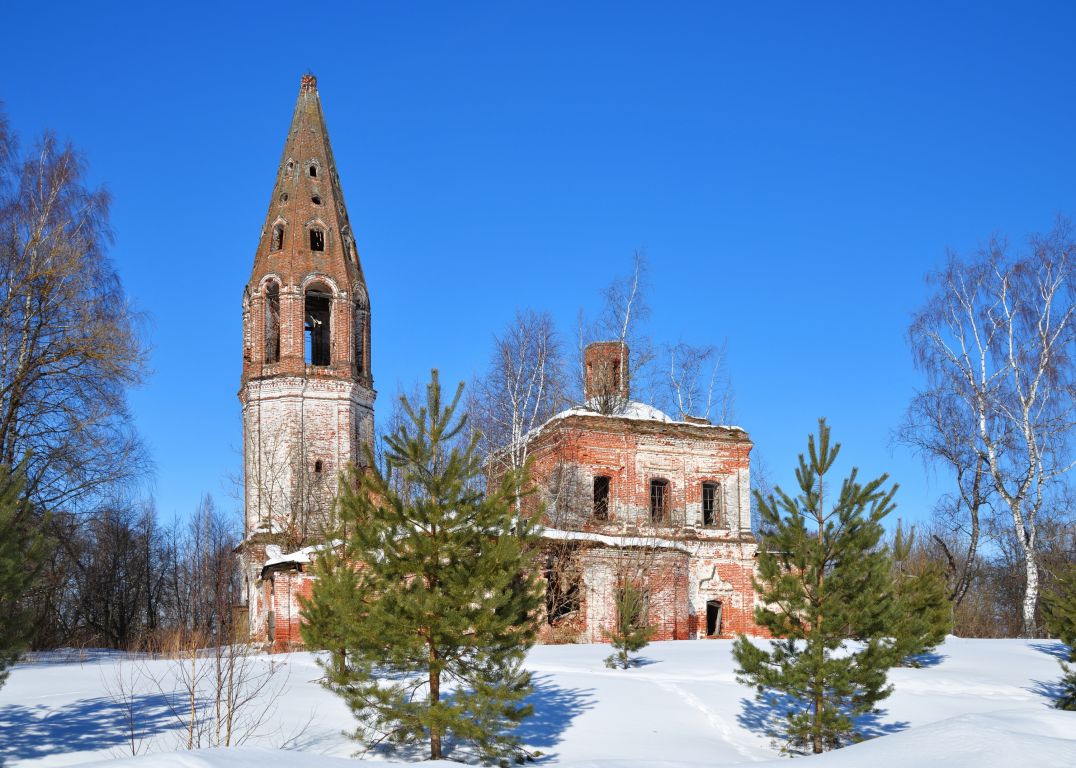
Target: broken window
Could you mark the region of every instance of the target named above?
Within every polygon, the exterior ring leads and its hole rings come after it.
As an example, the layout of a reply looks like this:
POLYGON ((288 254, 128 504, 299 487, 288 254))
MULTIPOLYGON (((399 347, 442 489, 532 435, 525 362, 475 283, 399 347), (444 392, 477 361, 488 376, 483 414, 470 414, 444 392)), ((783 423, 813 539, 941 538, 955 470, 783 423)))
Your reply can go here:
POLYGON ((324 234, 323 230, 315 228, 310 229, 310 247, 312 251, 324 251, 324 234))
POLYGON ((305 362, 309 365, 318 366, 327 366, 331 363, 330 346, 330 321, 332 297, 328 290, 319 286, 309 288, 306 292, 304 304, 304 343, 305 362))
POLYGON ((717 637, 721 634, 722 626, 722 603, 718 600, 711 600, 706 603, 707 616, 706 614, 706 637, 717 637))
POLYGON ((593 480, 593 515, 595 519, 604 521, 608 519, 609 505, 610 477, 606 476, 596 476, 593 480))
POLYGON ((650 484, 650 514, 652 523, 659 523, 665 520, 669 497, 669 481, 662 479, 653 479, 650 484))
POLYGON ((266 363, 275 363, 280 361, 280 308, 279 287, 277 283, 271 281, 266 288, 265 311, 265 354, 264 359, 266 363))
POLYGON ((720 525, 721 522, 719 513, 720 499, 720 484, 707 482, 702 484, 702 501, 703 523, 706 526, 711 526, 720 525))
POLYGON ((281 250, 284 233, 284 225, 279 223, 273 226, 271 241, 271 252, 275 252, 281 250))

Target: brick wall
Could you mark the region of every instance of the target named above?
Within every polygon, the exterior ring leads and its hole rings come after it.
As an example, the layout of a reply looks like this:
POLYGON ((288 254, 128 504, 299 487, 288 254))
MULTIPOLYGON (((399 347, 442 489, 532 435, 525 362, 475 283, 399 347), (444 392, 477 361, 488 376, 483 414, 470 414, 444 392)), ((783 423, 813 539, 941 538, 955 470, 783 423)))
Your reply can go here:
MULTIPOLYGON (((762 634, 752 619, 756 598, 752 582, 757 546, 750 529, 750 440, 742 430, 704 425, 573 413, 548 423, 532 442, 532 478, 539 490, 526 501, 532 514, 542 505, 548 527, 614 538, 594 540, 580 557, 586 602, 580 616, 569 617, 580 637, 593 642, 605 641, 615 618, 615 589, 625 577, 645 585, 650 601, 649 614, 657 639, 683 639, 708 636, 707 615, 710 610, 713 636, 730 637, 739 632, 762 634), (651 521, 650 481, 668 481, 665 517, 658 525, 651 521), (596 476, 609 477, 607 519, 595 518, 593 481, 596 476), (703 482, 718 485, 715 525, 703 525, 703 482), (628 547, 612 546, 618 540, 632 543, 628 547)), ((545 630, 546 635, 555 636, 557 627, 545 630)))

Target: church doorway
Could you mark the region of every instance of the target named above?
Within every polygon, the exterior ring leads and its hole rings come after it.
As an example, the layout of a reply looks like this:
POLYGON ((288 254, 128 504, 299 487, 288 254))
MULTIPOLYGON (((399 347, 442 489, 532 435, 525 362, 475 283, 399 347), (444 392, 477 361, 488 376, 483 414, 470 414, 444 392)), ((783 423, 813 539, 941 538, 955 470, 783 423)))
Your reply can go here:
POLYGON ((717 637, 721 635, 722 621, 722 603, 718 600, 709 600, 706 605, 706 637, 717 637))

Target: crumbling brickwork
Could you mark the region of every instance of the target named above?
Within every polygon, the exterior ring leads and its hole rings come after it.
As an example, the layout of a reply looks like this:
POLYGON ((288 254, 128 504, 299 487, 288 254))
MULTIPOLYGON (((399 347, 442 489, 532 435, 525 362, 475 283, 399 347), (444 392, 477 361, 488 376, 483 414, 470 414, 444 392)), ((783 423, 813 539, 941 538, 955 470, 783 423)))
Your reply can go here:
MULTIPOLYGON (((752 581, 758 547, 750 529, 750 441, 746 432, 737 427, 711 425, 703 420, 675 422, 653 408, 626 399, 627 391, 613 374, 592 375, 588 381, 612 382, 624 399, 612 414, 604 415, 591 408, 574 408, 555 417, 531 437, 532 476, 539 491, 527 500, 532 515, 540 507, 550 531, 546 546, 555 552, 569 542, 574 551, 572 567, 582 578, 584 614, 561 610, 551 617, 545 635, 563 638, 559 622, 577 629, 582 640, 605 641, 615 619, 614 596, 618 585, 627 579, 641 586, 649 599, 649 617, 657 639, 685 639, 693 637, 728 637, 738 632, 760 634, 753 620, 755 597, 752 581)), ((626 360, 627 351, 607 343, 587 350, 588 371, 616 371, 604 355, 626 360)))

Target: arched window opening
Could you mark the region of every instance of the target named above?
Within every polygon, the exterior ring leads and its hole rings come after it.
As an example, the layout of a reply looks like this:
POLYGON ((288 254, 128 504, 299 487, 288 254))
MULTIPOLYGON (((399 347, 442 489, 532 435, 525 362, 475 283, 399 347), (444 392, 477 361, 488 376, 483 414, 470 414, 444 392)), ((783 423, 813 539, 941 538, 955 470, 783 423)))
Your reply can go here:
POLYGON ((289 194, 287 192, 283 192, 280 196, 280 202, 282 203, 286 202, 289 198, 289 194))
POLYGON ((665 521, 667 515, 669 498, 669 481, 662 479, 655 479, 650 481, 650 512, 651 522, 657 524, 665 521))
POLYGON ((315 194, 311 198, 312 203, 315 205, 321 205, 322 201, 320 196, 315 194))
POLYGON ((265 355, 264 359, 266 363, 278 363, 280 358, 280 305, 279 286, 274 282, 268 285, 266 289, 265 312, 265 355))
POLYGON ((313 251, 324 251, 324 234, 323 230, 315 228, 310 229, 310 249, 313 251))
POLYGON ((593 515, 596 520, 604 521, 608 520, 609 510, 610 476, 595 476, 593 479, 593 515))
POLYGON ((270 251, 273 252, 281 251, 284 234, 284 225, 280 223, 273 226, 270 251))
POLYGON ((314 468, 314 472, 320 474, 323 470, 323 464, 320 459, 315 461, 314 468))
POLYGON ((358 301, 353 304, 353 344, 355 369, 358 375, 364 375, 366 371, 366 338, 368 330, 368 313, 363 303, 358 301))
POLYGON ((306 364, 314 366, 327 366, 331 363, 330 341, 331 294, 326 287, 317 284, 307 289, 304 299, 304 356, 306 364))
POLYGON ((720 513, 721 502, 720 487, 719 483, 707 482, 702 484, 702 502, 703 526, 716 526, 723 525, 722 516, 720 513))
POLYGON ((317 165, 311 164, 309 168, 309 173, 310 177, 316 178, 318 174, 317 169, 317 165))

